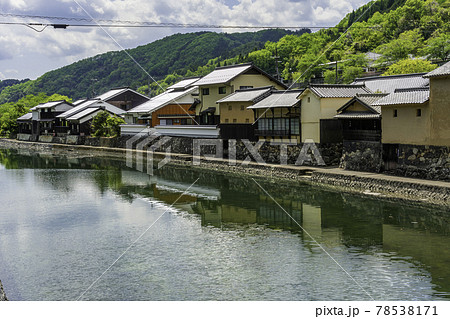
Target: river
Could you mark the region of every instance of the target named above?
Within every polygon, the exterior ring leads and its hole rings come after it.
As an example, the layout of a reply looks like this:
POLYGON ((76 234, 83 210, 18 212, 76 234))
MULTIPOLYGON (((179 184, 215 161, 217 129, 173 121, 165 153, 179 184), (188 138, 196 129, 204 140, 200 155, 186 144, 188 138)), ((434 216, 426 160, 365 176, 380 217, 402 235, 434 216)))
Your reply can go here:
POLYGON ((206 170, 165 165, 151 176, 126 166, 125 160, 27 153, 0 149, 0 276, 9 300, 371 300, 448 300, 450 296, 450 212, 434 207, 421 207, 332 191, 305 184, 216 173, 206 170))

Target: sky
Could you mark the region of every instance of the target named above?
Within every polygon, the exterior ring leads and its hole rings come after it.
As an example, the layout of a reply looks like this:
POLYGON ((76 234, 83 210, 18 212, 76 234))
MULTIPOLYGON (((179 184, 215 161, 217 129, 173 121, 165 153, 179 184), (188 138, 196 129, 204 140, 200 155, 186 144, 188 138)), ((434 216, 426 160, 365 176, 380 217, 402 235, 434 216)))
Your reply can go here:
MULTIPOLYGON (((23 18, 11 16, 18 15, 81 18, 99 20, 124 20, 161 23, 248 26, 276 26, 280 27, 297 26, 334 26, 348 13, 364 4, 370 0, 0 0, 0 76, 0 80, 9 79, 35 79, 46 72, 101 53, 135 47, 146 44, 173 34, 200 31, 196 29, 175 27, 167 28, 107 28, 70 26, 66 29, 56 29, 48 27, 40 33, 24 25, 5 25, 1 23, 80 23, 82 22, 35 18, 23 18)), ((250 31, 241 29, 203 29, 208 31, 225 32, 233 32, 250 31)), ((41 26, 35 26, 36 30, 42 30, 41 26)))

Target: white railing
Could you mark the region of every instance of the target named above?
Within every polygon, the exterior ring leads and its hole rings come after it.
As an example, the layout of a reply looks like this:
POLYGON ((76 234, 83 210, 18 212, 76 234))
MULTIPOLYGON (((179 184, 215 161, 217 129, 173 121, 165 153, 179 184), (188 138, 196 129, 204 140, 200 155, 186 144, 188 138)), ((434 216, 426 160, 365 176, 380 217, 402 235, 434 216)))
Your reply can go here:
POLYGON ((155 127, 156 131, 157 132, 163 135, 171 136, 188 137, 213 138, 218 138, 220 134, 220 130, 217 126, 213 125, 160 125, 155 127))

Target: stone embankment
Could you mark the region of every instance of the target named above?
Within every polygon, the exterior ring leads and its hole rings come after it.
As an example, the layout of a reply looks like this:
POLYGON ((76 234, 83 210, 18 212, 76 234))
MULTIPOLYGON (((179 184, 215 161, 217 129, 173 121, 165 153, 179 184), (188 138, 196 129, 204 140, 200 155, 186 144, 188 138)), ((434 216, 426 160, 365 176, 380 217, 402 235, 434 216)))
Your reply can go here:
MULTIPOLYGON (((250 162, 244 164, 243 161, 237 160, 231 165, 227 159, 211 158, 207 159, 195 157, 188 154, 171 154, 170 165, 191 167, 204 170, 210 170, 250 176, 256 176, 293 182, 299 181, 327 187, 340 191, 356 193, 367 196, 393 200, 407 201, 411 203, 437 205, 442 206, 446 209, 450 209, 450 183, 443 181, 426 180, 365 172, 344 170, 339 168, 325 168, 250 162), (194 165, 196 160, 202 164, 194 165)), ((127 150, 122 148, 101 147, 93 146, 24 142, 5 139, 0 139, 0 147, 33 152, 40 152, 72 156, 111 156, 125 159, 127 155, 127 150)), ((166 156, 166 153, 155 153, 155 159, 166 156)), ((133 154, 146 154, 146 152, 133 150, 133 154)))
POLYGON ((8 300, 4 291, 3 286, 1 280, 0 281, 0 301, 6 301, 8 300))

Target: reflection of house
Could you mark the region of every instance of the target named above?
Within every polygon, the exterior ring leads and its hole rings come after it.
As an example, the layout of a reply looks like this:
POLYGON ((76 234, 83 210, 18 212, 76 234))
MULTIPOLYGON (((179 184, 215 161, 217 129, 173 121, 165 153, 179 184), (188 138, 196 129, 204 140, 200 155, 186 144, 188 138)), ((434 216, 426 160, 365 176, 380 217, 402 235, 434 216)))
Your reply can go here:
POLYGON ((254 111, 254 116, 257 127, 255 134, 260 138, 268 141, 289 142, 300 142, 301 137, 300 132, 300 101, 297 97, 304 91, 300 90, 279 91, 273 90, 269 96, 247 108, 254 111))
POLYGON ((36 137, 40 135, 52 135, 56 133, 55 130, 59 123, 57 116, 62 113, 73 108, 72 104, 63 100, 61 101, 57 101, 40 104, 36 106, 31 109, 32 113, 32 134, 36 137))
POLYGON ((92 118, 100 112, 105 111, 112 115, 120 115, 124 113, 124 110, 103 101, 96 99, 91 99, 80 103, 73 108, 57 116, 59 120, 59 125, 57 129, 58 134, 81 135, 88 135, 90 134, 92 118))
POLYGON ((338 120, 334 119, 337 110, 358 94, 363 94, 372 93, 365 85, 330 85, 326 84, 322 85, 315 84, 309 86, 305 90, 299 97, 301 100, 301 140, 303 142, 307 139, 311 139, 316 143, 330 143, 342 141, 342 129, 338 120))
POLYGON ((238 90, 222 99, 218 100, 217 103, 219 105, 220 115, 220 134, 223 139, 254 139, 254 127, 253 129, 254 116, 253 111, 247 108, 263 99, 269 95, 273 87, 260 87, 262 88, 257 88, 238 90))
POLYGON ((286 89, 285 85, 254 65, 250 63, 221 67, 219 67, 196 82, 196 85, 199 86, 199 98, 200 102, 196 108, 197 122, 202 125, 216 125, 220 123, 220 110, 216 102, 230 94, 238 90, 268 86, 273 86, 277 89, 286 89))

